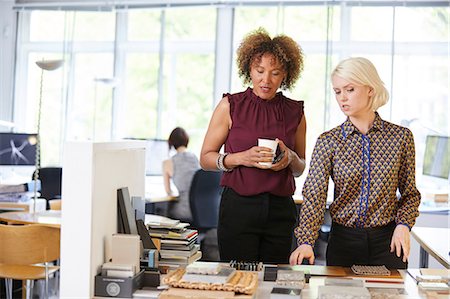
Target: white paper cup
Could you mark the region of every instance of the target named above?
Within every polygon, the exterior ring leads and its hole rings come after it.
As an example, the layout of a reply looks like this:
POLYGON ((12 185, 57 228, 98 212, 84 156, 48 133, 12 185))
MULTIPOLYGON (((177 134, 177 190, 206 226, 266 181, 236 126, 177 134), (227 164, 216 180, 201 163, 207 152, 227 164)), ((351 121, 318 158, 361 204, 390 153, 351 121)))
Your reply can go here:
MULTIPOLYGON (((276 140, 259 138, 258 141, 258 146, 266 147, 271 149, 272 151, 273 157, 275 157, 275 155, 278 143, 276 140)), ((272 162, 259 162, 260 165, 262 165, 270 167, 272 166, 272 162)))

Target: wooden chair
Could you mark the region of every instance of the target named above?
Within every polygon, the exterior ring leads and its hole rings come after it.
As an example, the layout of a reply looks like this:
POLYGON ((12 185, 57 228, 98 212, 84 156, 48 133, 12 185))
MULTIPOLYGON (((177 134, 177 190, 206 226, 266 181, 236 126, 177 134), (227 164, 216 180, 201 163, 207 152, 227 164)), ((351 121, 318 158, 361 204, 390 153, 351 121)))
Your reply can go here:
POLYGON ((29 204, 25 203, 11 202, 0 202, 0 210, 5 211, 16 211, 29 212, 30 208, 29 204))
POLYGON ((23 290, 29 294, 32 299, 33 280, 45 279, 45 296, 48 297, 48 279, 49 275, 56 272, 59 268, 58 266, 49 266, 48 262, 58 260, 60 256, 60 229, 58 228, 35 224, 29 225, 0 225, 0 277, 6 279, 6 292, 7 298, 12 298, 12 280, 22 280, 23 290), (26 281, 30 281, 30 288, 26 287, 26 281), (45 263, 45 265, 35 265, 40 263, 45 263))
POLYGON ((53 199, 48 201, 49 202, 50 210, 61 210, 61 199, 53 199))

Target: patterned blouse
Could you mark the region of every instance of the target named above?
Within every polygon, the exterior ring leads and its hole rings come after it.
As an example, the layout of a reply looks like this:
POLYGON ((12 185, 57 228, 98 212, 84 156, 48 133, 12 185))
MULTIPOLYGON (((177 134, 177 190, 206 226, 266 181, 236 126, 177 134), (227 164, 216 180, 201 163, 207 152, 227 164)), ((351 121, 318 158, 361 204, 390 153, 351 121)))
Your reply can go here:
POLYGON ((305 244, 313 246, 318 236, 318 230, 323 222, 330 175, 334 183, 334 199, 329 208, 332 221, 348 227, 363 228, 382 226, 394 221, 398 224, 402 224, 412 228, 419 213, 418 208, 421 196, 415 185, 415 153, 413 135, 409 129, 382 120, 377 112, 374 123, 366 134, 361 134, 349 119, 339 126, 320 135, 314 149, 308 175, 302 191, 304 202, 301 207, 299 226, 295 229, 298 245, 305 244), (397 188, 400 193, 397 197, 397 188))

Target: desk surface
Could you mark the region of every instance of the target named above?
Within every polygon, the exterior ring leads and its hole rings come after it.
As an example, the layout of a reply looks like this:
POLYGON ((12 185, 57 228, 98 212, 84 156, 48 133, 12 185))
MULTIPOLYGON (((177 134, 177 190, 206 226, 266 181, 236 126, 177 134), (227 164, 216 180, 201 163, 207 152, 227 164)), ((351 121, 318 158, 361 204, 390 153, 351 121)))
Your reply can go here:
MULTIPOLYGON (((399 270, 404 280, 405 285, 404 289, 407 294, 397 295, 394 297, 384 297, 380 296, 379 298, 427 298, 427 295, 419 292, 417 286, 415 282, 404 270, 399 270)), ((315 276, 310 278, 309 282, 301 292, 301 298, 305 299, 312 299, 318 298, 318 287, 325 284, 325 277, 321 276, 315 276)), ((260 279, 256 295, 256 299, 270 299, 270 293, 274 285, 274 282, 264 281, 260 279)), ((374 298, 374 296, 371 297, 374 298)))
MULTIPOLYGON (((28 212, 33 210, 34 206, 34 202, 31 198, 31 200, 24 202, 6 202, 4 201, 0 202, 0 211, 21 211, 28 212)), ((42 198, 38 198, 36 204, 36 210, 39 211, 44 211, 46 208, 46 200, 42 198)))
POLYGON ((411 231, 412 236, 413 236, 423 249, 436 259, 440 263, 446 268, 450 269, 450 228, 441 228, 419 227, 413 227, 411 231))
POLYGON ((177 197, 178 192, 173 183, 171 186, 174 191, 175 195, 171 196, 167 195, 164 185, 162 176, 145 176, 145 199, 147 203, 167 202, 169 201, 178 200, 178 195, 177 197))
MULTIPOLYGON (((429 295, 437 293, 435 292, 424 292, 419 290, 414 279, 404 270, 399 270, 400 274, 404 281, 404 288, 396 289, 377 288, 369 287, 368 288, 372 295, 372 298, 430 298, 429 295), (395 295, 393 293, 394 291, 400 293, 395 295)), ((258 285, 256 293, 254 297, 247 295, 237 295, 232 298, 243 298, 247 299, 251 298, 262 299, 270 299, 271 297, 270 293, 275 283, 271 281, 263 281, 264 271, 260 271, 258 274, 258 285)), ((318 288, 325 284, 325 276, 312 276, 301 292, 301 298, 308 299, 318 298, 318 288)), ((315 272, 314 269, 322 269, 318 272, 323 272, 324 268, 325 270, 329 267, 317 266, 303 266, 307 269, 310 269, 311 273, 315 272)), ((446 294, 434 297, 432 298, 448 298, 448 292, 446 294)), ((188 290, 183 290, 186 297, 181 298, 188 298, 190 291, 188 290)), ((414 273, 420 274, 419 269, 414 269, 414 271, 408 270, 414 273)), ((197 293, 197 298, 199 298, 198 291, 191 290, 197 293)), ((291 298, 300 298, 294 296, 291 298)), ((366 277, 365 277, 365 279, 371 279, 366 277)), ((168 298, 167 296, 163 298, 168 298)))
POLYGON ((2 221, 13 224, 44 224, 49 226, 60 227, 61 225, 61 211, 51 210, 48 210, 40 212, 35 213, 21 212, 10 212, 0 213, 0 221, 2 221))

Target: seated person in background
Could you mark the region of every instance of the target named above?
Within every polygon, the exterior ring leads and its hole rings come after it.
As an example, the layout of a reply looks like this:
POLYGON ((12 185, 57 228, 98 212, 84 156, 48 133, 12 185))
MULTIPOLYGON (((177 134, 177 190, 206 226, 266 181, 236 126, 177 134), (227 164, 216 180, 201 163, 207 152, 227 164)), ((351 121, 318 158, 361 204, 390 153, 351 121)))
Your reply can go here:
POLYGON ((291 255, 290 264, 301 264, 304 259, 309 259, 310 264, 314 263, 313 247, 324 218, 328 185, 330 175, 334 183, 334 201, 329 207, 332 220, 332 225, 326 255, 326 261, 328 266, 377 265, 384 265, 388 268, 406 269, 410 246, 410 231, 419 213, 420 194, 415 186, 415 154, 413 136, 409 129, 382 120, 376 110, 388 101, 388 93, 373 64, 365 58, 350 58, 340 62, 331 75, 333 88, 338 105, 348 118, 343 124, 323 134, 318 138, 312 156, 310 169, 302 191, 304 202, 301 208, 299 224, 295 231, 299 246, 291 255), (401 195, 397 199, 397 189, 401 195))
POLYGON ((169 149, 175 148, 176 152, 170 159, 163 161, 163 176, 165 189, 168 195, 173 195, 170 184, 171 178, 179 193, 179 197, 178 201, 173 201, 169 203, 168 216, 174 219, 178 219, 184 222, 190 222, 192 218, 189 202, 189 192, 194 173, 200 168, 198 158, 192 153, 187 151, 187 147, 189 140, 189 136, 183 128, 177 126, 171 133, 168 140, 169 149))

